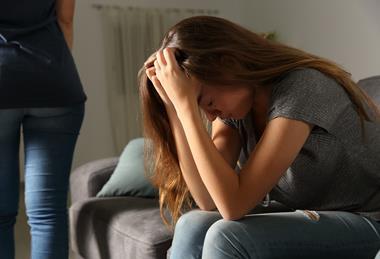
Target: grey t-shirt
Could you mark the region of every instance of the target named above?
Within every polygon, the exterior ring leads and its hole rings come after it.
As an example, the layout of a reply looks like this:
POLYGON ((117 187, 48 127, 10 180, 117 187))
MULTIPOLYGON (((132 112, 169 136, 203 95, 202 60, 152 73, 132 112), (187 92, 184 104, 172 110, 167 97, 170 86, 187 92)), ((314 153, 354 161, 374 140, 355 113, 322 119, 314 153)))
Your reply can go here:
MULTIPOLYGON (((295 209, 332 210, 340 210, 356 212, 363 212, 380 211, 380 123, 365 122, 366 140, 362 142, 359 116, 346 91, 333 79, 314 69, 305 68, 288 73, 279 83, 273 86, 270 106, 268 112, 268 121, 277 117, 284 117, 307 122, 314 125, 309 137, 294 161, 270 193, 270 198, 295 209)), ((257 142, 251 112, 243 120, 228 119, 222 121, 238 130, 243 144, 239 160, 240 165, 244 165, 257 142)), ((373 213, 368 216, 378 215, 373 213)))

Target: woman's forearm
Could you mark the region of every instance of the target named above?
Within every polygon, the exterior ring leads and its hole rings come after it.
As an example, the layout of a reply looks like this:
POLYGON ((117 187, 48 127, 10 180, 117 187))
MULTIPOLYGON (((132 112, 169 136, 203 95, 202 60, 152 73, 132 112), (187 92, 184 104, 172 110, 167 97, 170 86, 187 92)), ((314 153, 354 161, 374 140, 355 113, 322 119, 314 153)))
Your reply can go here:
MULTIPOLYGON (((188 104, 184 103, 180 110, 177 111, 179 120, 184 130, 184 134, 189 144, 190 151, 193 156, 194 163, 198 170, 199 175, 204 185, 224 219, 235 219, 237 215, 241 216, 241 201, 240 197, 241 193, 239 189, 240 187, 240 174, 236 174, 234 170, 223 157, 221 153, 217 149, 208 135, 206 130, 202 126, 202 119, 199 113, 196 101, 191 100, 188 104)), ((244 197, 251 202, 253 197, 244 197)))
POLYGON ((63 33, 65 40, 70 50, 72 50, 73 44, 73 23, 69 24, 58 21, 61 29, 63 33))
POLYGON ((75 0, 57 0, 56 2, 56 6, 57 20, 62 31, 64 35, 66 42, 71 51, 73 44, 73 22, 74 18, 75 0))
POLYGON ((174 136, 179 162, 180 168, 185 181, 189 189, 192 196, 199 207, 203 210, 212 210, 216 208, 215 204, 205 186, 200 176, 194 161, 181 123, 177 116, 176 112, 173 110, 172 112, 168 112, 171 128, 174 136))

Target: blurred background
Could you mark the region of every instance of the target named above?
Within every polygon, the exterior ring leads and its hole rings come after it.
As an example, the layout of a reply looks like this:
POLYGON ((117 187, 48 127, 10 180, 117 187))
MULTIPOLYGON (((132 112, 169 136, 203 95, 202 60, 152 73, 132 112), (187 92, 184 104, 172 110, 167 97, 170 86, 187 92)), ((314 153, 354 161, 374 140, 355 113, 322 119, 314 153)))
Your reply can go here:
MULTIPOLYGON (((259 33, 274 32, 278 41, 332 60, 339 64, 352 74, 354 80, 380 74, 380 0, 324 0, 314 1, 292 0, 281 1, 271 0, 207 0, 81 0, 76 2, 76 8, 74 24, 74 44, 73 53, 88 100, 86 104, 86 114, 74 157, 73 168, 93 160, 119 155, 122 149, 131 138, 141 136, 141 132, 136 79, 136 71, 141 67, 143 60, 158 46, 158 42, 164 30, 178 19, 193 15, 208 14, 226 18, 259 33), (155 20, 148 20, 153 16, 155 20)), ((16 230, 18 259, 28 258, 29 243, 26 233, 26 222, 25 213, 21 208, 16 230)))

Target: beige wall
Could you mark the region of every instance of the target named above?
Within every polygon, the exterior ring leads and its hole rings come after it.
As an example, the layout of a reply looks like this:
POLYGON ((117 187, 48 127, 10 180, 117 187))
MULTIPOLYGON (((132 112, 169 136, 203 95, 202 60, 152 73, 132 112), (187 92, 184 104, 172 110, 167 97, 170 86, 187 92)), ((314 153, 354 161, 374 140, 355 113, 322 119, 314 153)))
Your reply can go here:
POLYGON ((288 44, 331 59, 343 66, 349 71, 352 72, 353 78, 357 80, 366 77, 380 74, 380 0, 321 0, 315 1, 291 0, 281 1, 273 0, 257 1, 251 2, 251 8, 253 12, 250 23, 252 27, 262 31, 271 30, 275 30, 279 33, 280 40, 288 44))
POLYGON ((138 6, 189 8, 206 8, 219 9, 222 16, 246 26, 255 31, 269 31, 274 30, 278 33, 279 39, 283 42, 316 54, 333 59, 352 73, 354 78, 358 79, 380 73, 380 15, 380 0, 320 0, 316 1, 290 0, 283 1, 275 0, 213 0, 209 1, 197 0, 133 0, 103 0, 92 1, 86 0, 77 0, 76 5, 74 55, 83 84, 88 96, 86 115, 77 147, 73 167, 75 167, 92 160, 116 155, 112 144, 110 123, 107 108, 106 87, 103 51, 103 40, 101 31, 99 13, 90 6, 94 3, 102 3, 138 6))

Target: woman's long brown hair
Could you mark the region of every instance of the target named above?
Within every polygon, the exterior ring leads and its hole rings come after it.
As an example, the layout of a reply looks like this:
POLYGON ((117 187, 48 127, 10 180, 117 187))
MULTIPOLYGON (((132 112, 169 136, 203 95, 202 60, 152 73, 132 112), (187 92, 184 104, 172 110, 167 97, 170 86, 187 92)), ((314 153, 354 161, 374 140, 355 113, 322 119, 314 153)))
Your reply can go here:
MULTIPOLYGON (((213 85, 226 85, 243 84, 255 87, 267 87, 280 81, 288 72, 302 68, 313 68, 336 80, 347 92, 359 115, 362 125, 364 120, 371 121, 380 118, 380 110, 368 96, 353 81, 350 74, 334 63, 326 59, 313 55, 301 50, 268 40, 261 36, 227 20, 220 18, 208 16, 198 16, 183 20, 171 28, 164 37, 160 49, 168 47, 176 48, 176 58, 180 66, 188 73, 203 82, 213 85), (374 112, 375 117, 371 117, 366 111, 366 107, 370 107, 374 112)), ((145 66, 139 71, 141 108, 142 107, 144 136, 149 140, 145 153, 146 164, 153 165, 152 181, 159 189, 159 197, 161 216, 166 224, 173 227, 182 213, 192 207, 193 201, 180 170, 175 142, 164 105, 151 82, 145 74, 145 66), (167 209, 170 215, 166 215, 167 209)), ((155 53, 150 57, 153 61, 155 53)))

